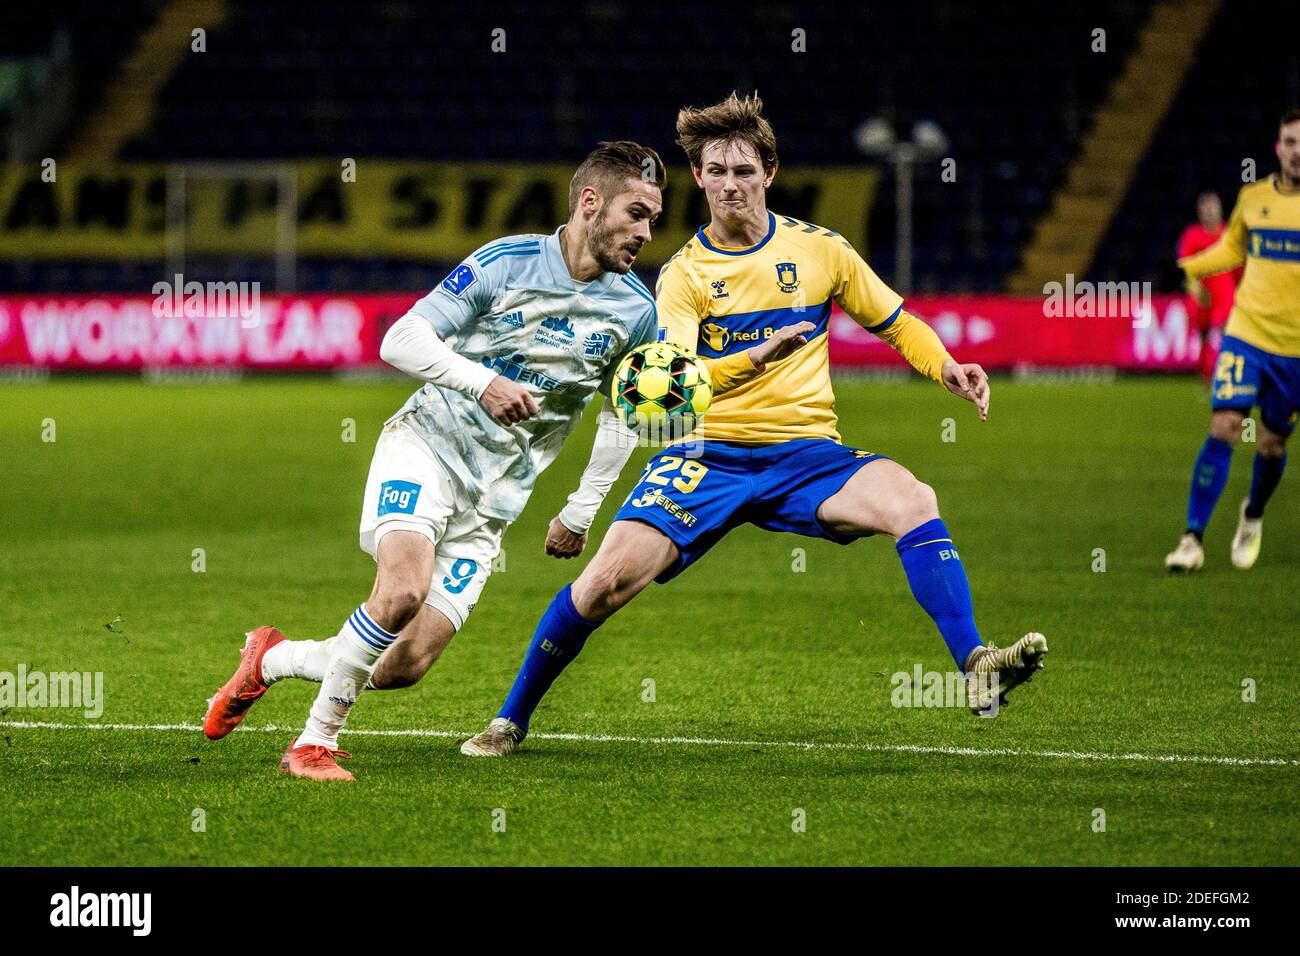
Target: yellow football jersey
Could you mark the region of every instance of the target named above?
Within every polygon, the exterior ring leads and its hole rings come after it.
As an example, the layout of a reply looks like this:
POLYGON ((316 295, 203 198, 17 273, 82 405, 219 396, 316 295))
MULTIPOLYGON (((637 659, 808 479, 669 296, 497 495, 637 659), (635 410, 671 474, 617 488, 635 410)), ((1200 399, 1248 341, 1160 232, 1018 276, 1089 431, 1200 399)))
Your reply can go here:
POLYGON ((917 370, 938 381, 947 353, 934 331, 902 309, 902 298, 882 282, 846 240, 832 230, 770 212, 767 235, 752 247, 736 248, 716 245, 704 226, 662 268, 655 292, 660 326, 668 340, 696 351, 709 368, 716 395, 700 427, 687 440, 720 440, 751 444, 765 444, 810 437, 839 439, 828 357, 828 325, 833 303, 899 350, 917 370), (807 344, 788 357, 757 371, 746 352, 779 329, 805 320, 815 325, 807 344))
POLYGON ((1218 241, 1204 251, 1179 260, 1179 264, 1191 278, 1215 274, 1246 264, 1224 332, 1268 352, 1300 358, 1300 192, 1281 193, 1275 175, 1264 181, 1248 184, 1241 189, 1229 221, 1218 241))

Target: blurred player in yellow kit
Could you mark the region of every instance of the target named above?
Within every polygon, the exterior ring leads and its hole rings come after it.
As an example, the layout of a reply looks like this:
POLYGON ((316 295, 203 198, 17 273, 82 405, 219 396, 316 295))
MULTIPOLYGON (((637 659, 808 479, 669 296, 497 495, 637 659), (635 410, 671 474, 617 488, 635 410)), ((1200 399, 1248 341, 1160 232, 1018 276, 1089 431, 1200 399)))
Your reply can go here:
POLYGON ((845 543, 881 532, 894 538, 914 596, 936 623, 958 667, 967 673, 968 703, 977 713, 995 713, 1006 691, 1032 677, 1048 647, 1042 635, 1029 633, 1007 648, 982 645, 975 625, 971 595, 962 562, 939 513, 934 491, 893 460, 840 443, 829 369, 827 330, 833 302, 900 352, 919 371, 977 406, 982 421, 987 416, 990 383, 979 365, 958 365, 929 326, 904 311, 902 299, 879 279, 847 241, 833 231, 767 210, 766 193, 778 167, 775 137, 757 98, 734 95, 706 109, 682 109, 677 120, 677 135, 713 217, 662 269, 655 298, 665 338, 699 353, 709 368, 715 399, 697 432, 653 455, 591 562, 572 585, 560 590, 539 623, 522 668, 497 718, 461 748, 469 756, 496 756, 512 752, 527 732, 529 719, 547 689, 598 626, 653 581, 665 583, 701 557, 730 530, 744 523, 845 543))
POLYGON ((1240 504, 1238 525, 1229 550, 1234 567, 1251 569, 1261 550, 1263 509, 1279 483, 1286 464, 1286 444, 1300 413, 1300 110, 1291 110, 1281 118, 1275 150, 1280 166, 1278 174, 1242 187, 1226 229, 1214 246, 1178 261, 1190 279, 1218 274, 1247 264, 1226 325, 1212 385, 1212 415, 1210 429, 1195 464, 1188 504, 1186 529, 1176 549, 1165 557, 1170 571, 1193 572, 1204 566, 1203 534, 1227 481, 1233 447, 1242 435, 1244 419, 1256 405, 1260 410, 1260 428, 1249 496, 1240 504))

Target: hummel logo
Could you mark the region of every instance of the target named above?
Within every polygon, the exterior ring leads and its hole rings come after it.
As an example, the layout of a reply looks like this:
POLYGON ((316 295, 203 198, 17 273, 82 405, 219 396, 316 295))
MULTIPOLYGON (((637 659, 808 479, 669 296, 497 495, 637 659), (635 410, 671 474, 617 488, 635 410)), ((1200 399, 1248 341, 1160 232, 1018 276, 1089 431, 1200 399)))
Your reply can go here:
POLYGON ((719 299, 729 297, 729 293, 725 291, 726 280, 718 280, 710 283, 713 290, 712 299, 719 299))

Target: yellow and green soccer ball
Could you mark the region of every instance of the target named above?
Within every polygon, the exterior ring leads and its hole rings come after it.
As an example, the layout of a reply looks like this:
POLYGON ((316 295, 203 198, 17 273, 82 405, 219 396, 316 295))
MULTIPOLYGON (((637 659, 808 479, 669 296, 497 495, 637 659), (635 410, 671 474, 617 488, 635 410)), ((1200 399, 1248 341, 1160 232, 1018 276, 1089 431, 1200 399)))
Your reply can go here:
POLYGON ((630 429, 646 429, 655 434, 684 436, 694 429, 711 404, 712 391, 709 373, 699 358, 692 352, 672 343, 664 341, 641 345, 624 356, 617 367, 611 389, 611 402, 630 429))

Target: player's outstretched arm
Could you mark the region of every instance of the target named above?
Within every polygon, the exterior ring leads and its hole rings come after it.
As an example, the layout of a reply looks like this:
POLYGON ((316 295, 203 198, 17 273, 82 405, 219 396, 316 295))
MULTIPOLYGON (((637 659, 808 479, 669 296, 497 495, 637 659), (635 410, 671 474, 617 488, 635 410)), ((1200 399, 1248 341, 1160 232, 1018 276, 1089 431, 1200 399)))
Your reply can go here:
MULTIPOLYGON (((812 323, 804 321, 777 329, 772 336, 764 342, 747 350, 715 359, 700 358, 709 374, 714 397, 723 394, 750 380, 766 370, 766 364, 788 357, 807 343, 807 333, 816 328, 812 323)), ((689 349, 693 348, 688 335, 679 334, 677 338, 669 334, 669 339, 689 349)))
POLYGON ((608 493, 617 479, 637 442, 637 436, 625 426, 607 401, 601 407, 597 422, 597 430, 589 462, 581 478, 578 489, 573 492, 558 516, 551 521, 544 549, 548 555, 567 559, 581 554, 587 542, 587 533, 608 493))
POLYGON ((502 425, 511 425, 529 418, 539 410, 536 401, 526 388, 458 354, 440 338, 428 320, 411 311, 389 328, 381 344, 380 355, 384 361, 411 376, 436 385, 458 391, 479 401, 494 419, 502 425))
POLYGON ((893 347, 920 373, 941 383, 951 392, 975 404, 980 414, 981 422, 987 420, 990 390, 987 374, 978 364, 958 364, 948 353, 938 336, 930 326, 900 307, 897 313, 874 333, 893 347))

